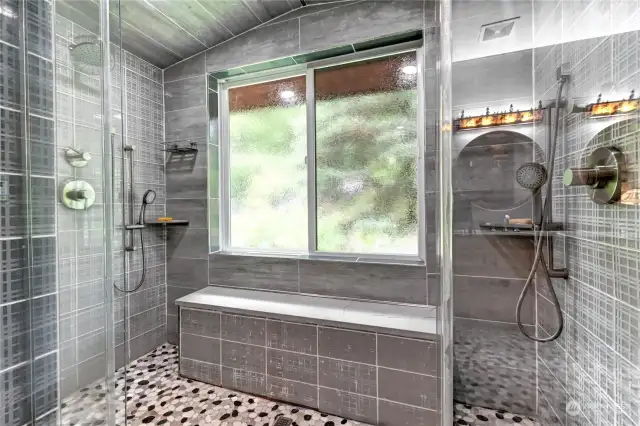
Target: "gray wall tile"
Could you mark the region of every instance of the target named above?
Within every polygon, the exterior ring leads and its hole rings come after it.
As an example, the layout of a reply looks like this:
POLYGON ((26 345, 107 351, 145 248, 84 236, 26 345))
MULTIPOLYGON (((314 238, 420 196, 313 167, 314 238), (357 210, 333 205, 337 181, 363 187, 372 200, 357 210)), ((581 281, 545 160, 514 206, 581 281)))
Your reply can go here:
POLYGON ((206 106, 207 102, 207 92, 205 75, 201 74, 193 77, 165 83, 164 87, 165 105, 165 111, 172 111, 200 106, 206 106))
MULTIPOLYGON (((162 323, 161 325, 131 339, 130 338, 129 351, 129 359, 137 359, 150 352, 150 349, 154 349, 166 343, 167 336, 166 325, 162 323)), ((152 325, 148 328, 154 327, 152 325)))
POLYGON ((326 328, 319 328, 318 344, 319 346, 318 351, 319 355, 327 357, 371 364, 375 364, 376 360, 376 335, 371 333, 366 333, 346 330, 342 329, 326 328))
POLYGON ((424 266, 383 265, 324 261, 314 261, 300 260, 300 292, 356 298, 384 300, 409 303, 426 304, 426 271, 424 266))
POLYGON ((276 377, 267 376, 266 383, 266 395, 271 398, 305 406, 315 408, 318 404, 317 398, 318 392, 317 387, 306 383, 294 382, 276 377))
POLYGON ((253 372, 264 373, 266 370, 266 348, 257 346, 248 345, 240 343, 226 341, 222 340, 222 365, 237 370, 241 370, 244 372, 253 372))
POLYGON ((533 58, 531 50, 524 50, 516 52, 465 61, 456 62, 452 74, 453 100, 454 109, 468 108, 473 106, 482 108, 488 104, 496 101, 504 103, 504 100, 511 100, 519 98, 528 99, 528 107, 532 106, 533 81, 529 78, 522 78, 523 75, 530 75, 533 65, 533 58))
POLYGON ((385 385, 381 386, 378 391, 378 397, 415 406, 436 410, 438 407, 438 381, 435 377, 411 373, 398 370, 393 370, 382 367, 378 369, 378 380, 385 385))
POLYGON ((220 351, 221 345, 220 340, 215 338, 205 337, 183 332, 181 334, 180 346, 181 344, 180 356, 183 357, 195 360, 202 361, 212 364, 220 364, 221 360, 220 355, 220 351))
POLYGON ((196 289, 200 289, 207 286, 207 261, 202 259, 170 258, 167 262, 167 282, 169 286, 174 285, 182 287, 190 287, 196 289))
POLYGON ((207 259, 208 243, 208 235, 205 229, 193 229, 186 227, 175 227, 166 231, 166 243, 167 255, 169 258, 174 257, 207 259))
POLYGON ((180 358, 180 374, 186 377, 203 382, 220 386, 222 383, 222 379, 221 366, 185 358, 180 358))
POLYGON ((319 358, 319 371, 318 380, 320 386, 347 391, 369 396, 377 396, 377 377, 376 366, 347 361, 324 358, 319 358))
POLYGON ((167 315, 167 342, 175 345, 179 345, 179 323, 178 316, 171 315, 167 315))
POLYGON ((343 391, 325 388, 320 387, 319 390, 319 409, 324 412, 328 412, 354 420, 375 424, 377 421, 377 402, 375 398, 360 395, 343 391))
POLYGON ((198 106, 187 109, 183 109, 174 111, 170 111, 165 114, 165 142, 179 141, 183 141, 191 139, 206 138, 207 134, 207 118, 208 114, 205 106, 198 106))
POLYGON ((315 355, 317 352, 317 327, 308 325, 298 324, 280 321, 267 320, 267 347, 277 349, 283 349, 289 351, 315 355))
POLYGON ((164 79, 165 83, 177 80, 205 74, 205 54, 204 52, 193 57, 171 66, 164 70, 164 79))
MULTIPOLYGON (((461 276, 457 275, 454 278, 454 315, 461 317, 506 322, 515 322, 514 308, 524 285, 525 281, 521 280, 477 277, 461 276)), ((534 306, 535 302, 533 292, 530 292, 524 302, 522 312, 522 323, 531 325, 535 323, 534 306)))
POLYGON ((179 298, 185 296, 195 291, 195 289, 191 288, 180 287, 169 285, 167 287, 167 314, 170 315, 177 316, 179 311, 179 307, 174 302, 179 298))
POLYGON ((267 374, 270 376, 290 380, 312 384, 316 384, 318 380, 318 360, 316 356, 306 355, 283 351, 267 349, 267 374))
POLYGON ((532 259, 532 247, 530 239, 474 236, 455 236, 454 241, 453 252, 454 262, 454 273, 461 275, 512 278, 527 278, 532 259))
POLYGON ((270 25, 262 26, 212 48, 207 51, 206 68, 208 72, 226 69, 293 55, 299 53, 299 43, 300 33, 298 20, 293 20, 270 25))
POLYGON ((207 337, 220 338, 220 313, 197 310, 186 309, 182 309, 180 314, 181 328, 181 333, 189 333, 207 337))
POLYGON ((378 365, 382 366, 430 375, 437 375, 438 363, 438 348, 436 342, 413 339, 408 339, 384 335, 378 335, 377 352, 378 365))
POLYGON ((423 2, 413 2, 390 1, 388 2, 362 2, 345 6, 306 16, 300 18, 300 47, 303 52, 311 51, 377 37, 381 35, 381 27, 385 34, 401 33, 410 30, 423 28, 423 2))
POLYGON ((379 400, 379 423, 384 425, 391 424, 401 426, 428 425, 434 425, 439 424, 439 417, 436 411, 418 408, 383 400, 379 400))
POLYGON ((256 394, 264 394, 266 387, 266 377, 264 373, 254 372, 241 369, 224 366, 222 368, 222 385, 225 387, 238 390, 249 393, 256 394))
POLYGON ((198 228, 207 228, 207 200, 203 199, 167 199, 166 206, 166 214, 175 219, 188 220, 190 221, 189 226, 191 229, 198 228))
POLYGON ((207 176, 207 169, 203 167, 198 167, 191 170, 179 171, 171 171, 166 174, 166 189, 169 199, 206 199, 206 194, 207 184, 206 180, 207 176))
POLYGON ((257 318, 238 315, 221 314, 221 338, 227 340, 255 345, 265 346, 266 322, 264 318, 257 318))
POLYGON ((227 256, 212 254, 209 258, 209 273, 211 285, 217 285, 288 291, 298 291, 298 270, 297 261, 293 259, 265 258, 237 256, 227 256))

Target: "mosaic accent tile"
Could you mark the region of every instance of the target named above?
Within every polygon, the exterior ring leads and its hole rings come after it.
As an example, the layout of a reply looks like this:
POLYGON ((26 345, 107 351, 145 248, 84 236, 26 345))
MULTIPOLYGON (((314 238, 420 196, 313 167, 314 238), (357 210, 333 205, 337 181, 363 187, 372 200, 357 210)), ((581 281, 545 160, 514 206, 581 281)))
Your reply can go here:
MULTIPOLYGON (((165 344, 117 371, 115 389, 116 397, 116 423, 135 426, 146 425, 184 426, 205 425, 228 426, 256 426, 271 425, 280 415, 293 419, 293 424, 301 426, 323 426, 327 424, 357 426, 363 423, 288 404, 284 404, 181 377, 178 373, 178 351, 176 346, 165 344), (126 399, 127 418, 125 420, 124 405, 126 399)), ((65 399, 61 406, 60 425, 99 424, 105 420, 105 384, 100 380, 76 392, 65 399)), ((188 363, 188 368, 199 374, 210 374, 204 367, 195 365, 191 360, 183 360, 183 370, 188 363)), ((274 395, 287 391, 287 384, 274 383, 271 388, 274 395)))
MULTIPOLYGON (((488 426, 523 425, 530 426, 542 426, 537 422, 529 417, 511 413, 501 410, 494 410, 486 408, 476 407, 466 404, 455 403, 454 412, 454 425, 469 425, 473 426, 477 425, 488 426)), ((551 426, 553 425, 544 425, 551 426)))
MULTIPOLYGON (((293 419, 292 425, 305 426, 317 426, 336 425, 359 426, 363 423, 294 405, 281 403, 182 377, 178 373, 178 349, 175 345, 165 344, 117 371, 115 387, 116 403, 116 424, 125 424, 124 403, 126 399, 127 424, 134 426, 147 425, 185 426, 204 425, 229 426, 270 426, 281 415, 293 419)), ((100 424, 104 421, 106 395, 103 380, 98 381, 68 396, 61 405, 60 425, 100 424)), ((540 426, 535 420, 525 416, 462 404, 455 404, 454 425, 505 426, 509 425, 540 426)), ((268 377, 267 391, 275 397, 290 393, 292 386, 297 389, 294 393, 302 396, 301 403, 314 402, 316 397, 313 392, 300 393, 300 386, 305 384, 268 377)), ((392 419, 400 424, 429 424, 429 414, 433 412, 414 407, 410 414, 406 405, 402 408, 405 415, 400 419, 392 419)), ((212 371, 205 364, 183 358, 181 367, 192 372, 194 377, 210 380, 211 373, 219 377, 220 371, 212 371)))

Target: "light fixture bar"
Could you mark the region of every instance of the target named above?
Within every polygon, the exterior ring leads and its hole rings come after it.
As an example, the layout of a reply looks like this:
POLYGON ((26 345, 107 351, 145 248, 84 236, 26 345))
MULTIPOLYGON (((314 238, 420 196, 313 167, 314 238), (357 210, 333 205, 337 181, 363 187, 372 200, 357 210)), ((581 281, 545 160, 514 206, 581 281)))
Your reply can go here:
POLYGON ((464 110, 461 117, 455 120, 455 130, 466 130, 490 127, 536 123, 541 121, 543 117, 543 109, 540 105, 539 108, 522 111, 514 111, 511 104, 509 112, 500 112, 490 113, 488 107, 485 115, 468 117, 464 117, 464 110))
POLYGON ((601 95, 599 95, 597 101, 594 103, 587 105, 586 111, 592 118, 605 117, 612 116, 610 115, 626 114, 637 111, 640 107, 640 101, 634 98, 634 91, 632 91, 629 98, 616 101, 601 101, 601 95))

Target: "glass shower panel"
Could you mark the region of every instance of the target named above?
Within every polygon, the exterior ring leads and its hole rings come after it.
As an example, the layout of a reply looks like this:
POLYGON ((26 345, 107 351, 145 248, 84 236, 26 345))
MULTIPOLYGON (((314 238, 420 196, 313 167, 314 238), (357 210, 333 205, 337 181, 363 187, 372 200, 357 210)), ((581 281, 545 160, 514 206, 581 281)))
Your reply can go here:
POLYGON ((635 343, 640 312, 637 262, 640 244, 638 153, 640 149, 640 119, 636 94, 640 85, 640 9, 635 1, 606 2, 592 1, 532 1, 452 3, 452 131, 453 249, 454 399, 467 405, 456 405, 456 419, 477 413, 489 418, 530 417, 542 425, 608 425, 632 423, 636 420, 640 371, 635 343), (579 180, 582 169, 598 170, 598 184, 579 180), (542 260, 531 273, 534 259, 542 260))
POLYGON ((57 215, 59 320, 60 406, 58 424, 97 422, 113 424, 115 411, 113 402, 114 344, 113 260, 111 242, 113 200, 112 195, 112 170, 110 95, 109 83, 114 66, 115 46, 108 47, 109 33, 107 23, 108 2, 68 1, 56 1, 54 30, 55 36, 55 87, 57 215))
POLYGON ((451 202, 452 260, 453 370, 454 420, 480 415, 499 422, 502 410, 510 416, 537 418, 538 344, 521 333, 520 326, 530 335, 536 335, 535 308, 535 291, 529 291, 522 300, 519 319, 514 313, 531 268, 534 250, 533 224, 542 193, 536 183, 523 185, 521 177, 534 177, 532 172, 546 166, 548 112, 533 95, 533 70, 531 1, 504 2, 453 2, 451 20, 451 103, 444 111, 451 111, 451 202), (520 169, 527 164, 531 169, 520 169))
MULTIPOLYGON (((552 344, 539 344, 538 381, 539 417, 543 424, 595 424, 607 426, 637 421, 640 374, 636 334, 640 313, 640 304, 637 297, 640 227, 637 191, 640 186, 638 159, 640 144, 638 111, 610 110, 599 118, 593 113, 598 109, 608 110, 607 102, 634 100, 640 86, 639 62, 640 12, 637 2, 624 1, 601 4, 597 2, 560 2, 549 5, 536 1, 534 5, 534 44, 533 48, 534 96, 546 103, 554 104, 559 91, 559 74, 568 76, 561 90, 561 98, 570 100, 569 104, 561 104, 558 137, 552 180, 551 215, 563 228, 555 234, 552 258, 557 267, 567 266, 568 280, 554 279, 553 283, 564 319, 564 333, 552 344), (610 204, 597 204, 592 200, 593 190, 585 186, 567 185, 565 170, 586 167, 592 162, 594 151, 604 149, 617 149, 626 169, 626 180, 610 204)), ((548 337, 558 326, 551 292, 538 281, 536 321, 539 335, 548 337)))

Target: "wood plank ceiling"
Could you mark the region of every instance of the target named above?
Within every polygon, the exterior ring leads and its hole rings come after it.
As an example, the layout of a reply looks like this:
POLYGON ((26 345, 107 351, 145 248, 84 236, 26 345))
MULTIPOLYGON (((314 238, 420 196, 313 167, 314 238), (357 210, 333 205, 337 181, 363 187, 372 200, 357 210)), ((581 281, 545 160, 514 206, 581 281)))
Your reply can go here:
MULTIPOLYGON (((161 68, 166 67, 295 9, 304 6, 301 0, 110 0, 111 41, 117 43, 121 39, 123 48, 161 68)), ((94 33, 99 35, 99 0, 56 0, 56 12, 66 18, 94 33)))

